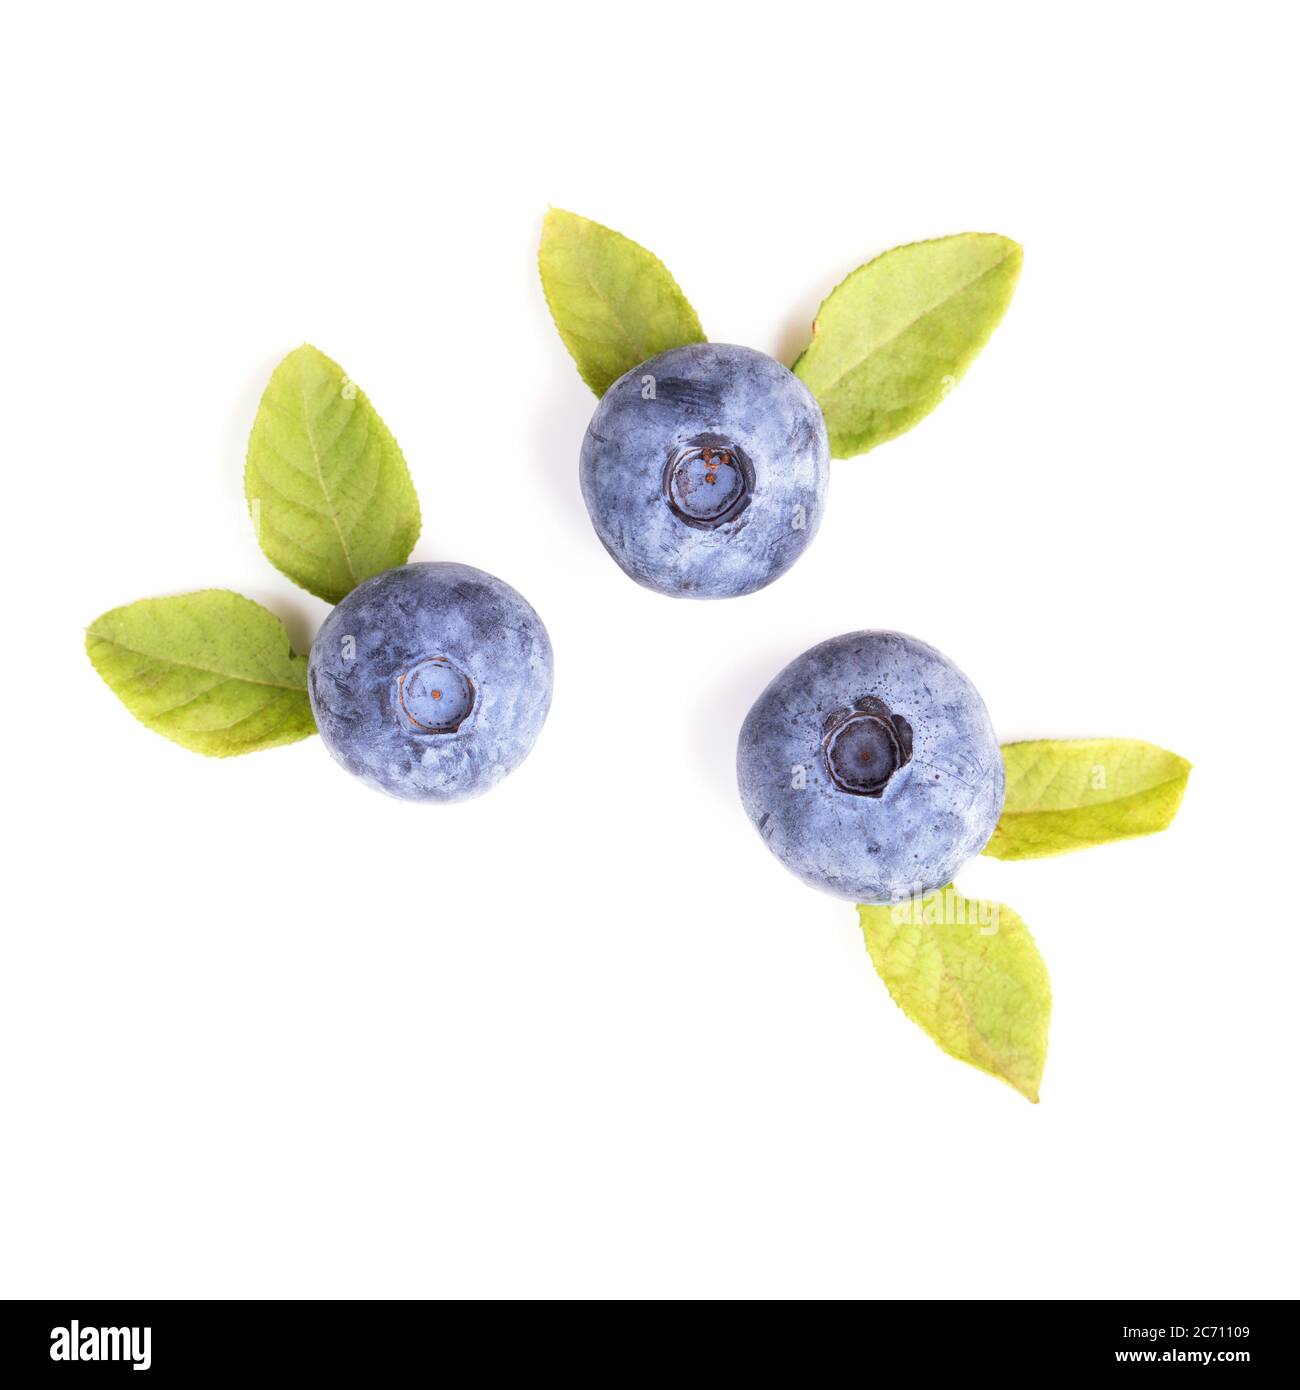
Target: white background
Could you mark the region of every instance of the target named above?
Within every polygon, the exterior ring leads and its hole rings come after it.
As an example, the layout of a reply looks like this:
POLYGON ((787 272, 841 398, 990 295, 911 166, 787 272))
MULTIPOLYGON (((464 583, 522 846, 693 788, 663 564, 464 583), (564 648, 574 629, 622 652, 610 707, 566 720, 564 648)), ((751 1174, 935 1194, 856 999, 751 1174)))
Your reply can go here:
POLYGON ((1294 40, 1277 7, 799 5, 293 6, 44 6, 7 20, 0 98, 4 105, 5 883, 0 992, 0 1294, 17 1295, 943 1296, 1296 1296, 1295 538, 1294 40), (554 710, 530 761, 483 800, 447 809, 391 803, 347 778, 316 741, 227 762, 197 758, 136 725, 89 667, 81 629, 102 611, 143 596, 228 585, 272 608, 304 651, 326 611, 262 559, 241 500, 242 452, 273 364, 304 339, 333 355, 368 392, 404 447, 426 515, 415 557, 466 560, 515 584, 546 618, 558 657, 554 710), (1002 737, 1127 734, 1177 749, 1197 766, 1171 832, 1054 861, 971 864, 960 886, 1015 906, 1035 932, 1055 983, 1051 1050, 1039 1107, 943 1055, 894 1007, 867 960, 852 907, 804 888, 762 849, 733 787, 734 736, 750 702, 783 663, 825 636, 876 625, 918 634, 956 659, 983 692, 1002 737), (858 263, 899 242, 976 228, 1022 240, 1026 266, 1009 315, 958 391, 908 436, 834 468, 826 523, 800 565, 765 593, 723 604, 673 601, 634 587, 595 541, 576 486, 577 448, 593 404, 550 324, 535 275, 536 241, 548 201, 622 229, 666 260, 714 336, 794 358, 822 296, 858 263))

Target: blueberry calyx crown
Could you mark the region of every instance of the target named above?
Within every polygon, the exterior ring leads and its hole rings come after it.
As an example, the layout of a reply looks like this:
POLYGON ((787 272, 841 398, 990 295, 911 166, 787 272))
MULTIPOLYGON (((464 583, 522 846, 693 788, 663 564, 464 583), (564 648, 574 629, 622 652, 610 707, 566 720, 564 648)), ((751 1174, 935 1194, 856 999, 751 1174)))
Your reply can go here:
POLYGON ((745 452, 722 435, 704 434, 670 450, 664 472, 663 489, 665 500, 676 516, 688 525, 701 529, 710 529, 726 524, 740 515, 749 504, 755 484, 754 467, 745 452))
POLYGON ((836 787, 847 793, 878 799, 893 776, 912 759, 913 734, 910 724, 901 716, 893 714, 884 701, 872 696, 862 696, 852 706, 834 711, 824 722, 822 743, 823 759, 828 776, 836 787))
POLYGON ((473 712, 476 696, 475 685, 469 677, 446 657, 426 658, 397 677, 397 702, 402 713, 416 733, 447 734, 456 732, 473 712))

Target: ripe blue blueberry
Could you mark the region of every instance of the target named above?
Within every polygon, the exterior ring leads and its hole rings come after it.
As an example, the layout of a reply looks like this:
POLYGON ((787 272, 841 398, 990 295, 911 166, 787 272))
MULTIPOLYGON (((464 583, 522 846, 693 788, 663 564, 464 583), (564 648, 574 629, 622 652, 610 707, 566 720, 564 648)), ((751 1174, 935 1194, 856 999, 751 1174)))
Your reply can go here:
POLYGON ((738 779, 743 806, 768 847, 796 875, 813 886, 860 903, 890 903, 946 885, 965 862, 983 850, 1001 815, 1005 788, 1005 767, 989 715, 976 689, 952 662, 922 641, 894 632, 862 631, 824 641, 788 664, 760 695, 743 723, 738 744, 738 779))
POLYGON ((455 801, 479 795, 520 764, 530 751, 546 718, 552 694, 552 651, 546 630, 536 612, 512 587, 478 569, 454 563, 413 563, 382 573, 357 586, 329 615, 312 645, 308 673, 309 696, 321 736, 335 761, 373 787, 412 801, 455 801))
POLYGON ((804 551, 820 524, 829 476, 829 443, 821 410, 802 382, 777 361, 751 349, 723 344, 695 344, 666 351, 626 373, 605 392, 590 423, 581 449, 580 476, 584 498, 599 538, 622 569, 638 582, 663 594, 723 599, 759 590, 784 573, 804 551))

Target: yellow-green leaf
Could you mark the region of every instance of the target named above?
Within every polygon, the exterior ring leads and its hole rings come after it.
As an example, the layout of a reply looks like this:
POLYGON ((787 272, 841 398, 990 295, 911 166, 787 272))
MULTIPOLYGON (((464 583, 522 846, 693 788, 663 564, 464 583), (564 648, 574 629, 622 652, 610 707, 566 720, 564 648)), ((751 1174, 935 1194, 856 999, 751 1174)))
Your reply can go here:
POLYGON ((228 590, 206 590, 178 596, 145 600, 107 612, 88 627, 85 648, 96 670, 128 709, 142 724, 195 752, 222 757, 293 743, 316 732, 306 688, 307 657, 293 654, 288 636, 279 619, 256 603, 228 590))
POLYGON ((550 209, 545 219, 539 254, 539 267, 545 296, 557 328, 584 381, 598 396, 629 369, 668 349, 706 340, 699 319, 669 271, 654 255, 631 240, 595 222, 559 209, 550 209))
POLYGON ((1006 771, 1006 799, 1002 815, 984 854, 1008 860, 1042 857, 1162 831, 1172 822, 1184 795, 1191 764, 1178 755, 1143 741, 1126 739, 1093 739, 1085 740, 1033 740, 1002 745, 1006 771))
POLYGON ((992 334, 1011 300, 1022 264, 1022 249, 1016 242, 995 234, 968 233, 897 247, 853 271, 824 301, 815 320, 812 340, 793 368, 823 407, 834 457, 858 455, 906 431, 937 406, 957 382, 992 334))
POLYGON ((1047 969, 1024 922, 1006 905, 961 897, 952 886, 894 906, 858 905, 867 950, 896 1004, 948 1054, 1004 1081, 1036 1104, 1046 1056, 1051 1003, 1047 969))
POLYGON ((290 353, 275 369, 261 400, 249 440, 244 488, 262 549, 274 565, 291 580, 330 603, 337 603, 361 581, 407 561, 421 529, 417 497, 401 450, 366 396, 336 363, 308 344, 290 353))

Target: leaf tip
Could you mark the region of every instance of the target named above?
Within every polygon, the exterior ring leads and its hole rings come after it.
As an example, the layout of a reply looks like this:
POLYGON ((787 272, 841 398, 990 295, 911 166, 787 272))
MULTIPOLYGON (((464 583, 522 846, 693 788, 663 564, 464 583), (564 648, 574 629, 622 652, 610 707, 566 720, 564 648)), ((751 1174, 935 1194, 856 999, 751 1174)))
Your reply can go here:
POLYGON ((1016 1091, 1026 1099, 1032 1105, 1040 1104, 1041 1073, 1032 1082, 1012 1080, 1011 1078, 1006 1078, 1016 1091))
POLYGON ((308 360, 332 364, 332 361, 324 351, 309 341, 304 340, 301 344, 287 355, 285 361, 298 360, 296 361, 308 360))
POLYGON ((588 220, 568 210, 549 204, 543 218, 543 227, 542 238, 543 242, 548 235, 553 233, 566 222, 583 223, 588 220))

